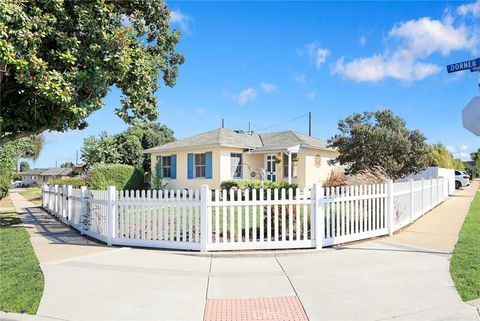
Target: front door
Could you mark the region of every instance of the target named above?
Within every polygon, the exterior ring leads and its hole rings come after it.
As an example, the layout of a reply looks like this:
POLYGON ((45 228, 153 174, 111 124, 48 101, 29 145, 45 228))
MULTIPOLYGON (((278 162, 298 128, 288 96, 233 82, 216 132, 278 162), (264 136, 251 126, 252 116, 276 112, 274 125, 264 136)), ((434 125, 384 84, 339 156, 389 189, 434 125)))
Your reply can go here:
POLYGON ((266 168, 267 180, 274 182, 276 181, 276 159, 275 155, 267 155, 266 160, 266 168))

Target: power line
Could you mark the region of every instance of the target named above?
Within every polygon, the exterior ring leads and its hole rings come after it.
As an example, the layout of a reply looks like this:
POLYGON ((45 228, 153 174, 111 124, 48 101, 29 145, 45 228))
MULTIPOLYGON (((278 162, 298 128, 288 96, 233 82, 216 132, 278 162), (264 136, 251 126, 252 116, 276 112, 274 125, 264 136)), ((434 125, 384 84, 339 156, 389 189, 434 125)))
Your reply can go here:
POLYGON ((259 131, 261 131, 275 127, 277 127, 285 124, 290 123, 297 120, 301 119, 305 117, 308 117, 309 113, 305 113, 307 114, 304 114, 295 118, 289 120, 273 125, 263 128, 259 129, 259 131))

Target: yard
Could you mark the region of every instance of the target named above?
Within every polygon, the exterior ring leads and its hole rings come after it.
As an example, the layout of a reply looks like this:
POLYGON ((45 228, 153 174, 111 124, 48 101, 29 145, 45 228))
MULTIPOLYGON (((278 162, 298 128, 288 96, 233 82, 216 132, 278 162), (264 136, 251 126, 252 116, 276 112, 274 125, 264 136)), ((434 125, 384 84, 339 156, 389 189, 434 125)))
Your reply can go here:
POLYGON ((21 225, 21 220, 17 213, 14 212, 0 213, 0 311, 35 314, 39 305, 43 290, 44 284, 43 275, 31 244, 26 229, 21 225))
POLYGON ((480 192, 476 192, 476 196, 471 204, 468 214, 463 225, 451 260, 450 271, 457 290, 463 300, 468 301, 480 298, 480 192))
POLYGON ((18 193, 20 194, 30 201, 34 204, 36 205, 40 205, 41 203, 41 188, 39 187, 30 187, 32 188, 28 188, 24 189, 18 193))

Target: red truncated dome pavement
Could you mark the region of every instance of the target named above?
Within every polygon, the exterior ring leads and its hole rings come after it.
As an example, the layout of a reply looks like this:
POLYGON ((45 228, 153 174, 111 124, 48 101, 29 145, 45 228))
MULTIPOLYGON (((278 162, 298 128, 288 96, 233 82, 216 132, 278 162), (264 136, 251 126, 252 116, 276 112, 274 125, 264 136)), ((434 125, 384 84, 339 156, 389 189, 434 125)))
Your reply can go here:
POLYGON ((204 321, 304 321, 308 320, 304 310, 298 298, 294 296, 292 297, 258 298, 238 299, 207 299, 205 313, 204 321))

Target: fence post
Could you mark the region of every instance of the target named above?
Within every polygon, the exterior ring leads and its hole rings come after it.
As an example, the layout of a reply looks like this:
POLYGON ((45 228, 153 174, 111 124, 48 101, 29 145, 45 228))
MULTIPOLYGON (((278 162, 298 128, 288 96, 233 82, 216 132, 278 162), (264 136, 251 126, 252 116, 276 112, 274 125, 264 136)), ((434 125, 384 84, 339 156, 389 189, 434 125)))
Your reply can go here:
POLYGON ((414 186, 413 179, 411 178, 409 179, 410 187, 410 223, 413 223, 414 219, 414 186))
POLYGON ((107 207, 107 245, 110 246, 112 245, 112 241, 116 236, 116 190, 115 186, 109 186, 107 192, 107 207))
POLYGON ((81 196, 81 201, 80 220, 80 231, 81 235, 83 235, 85 229, 84 224, 87 214, 88 207, 87 202, 87 196, 88 198, 87 191, 87 187, 85 186, 81 186, 80 191, 81 189, 80 198, 81 196))
POLYGON ((68 218, 67 207, 67 187, 66 185, 62 185, 62 200, 61 198, 62 209, 61 213, 62 221, 66 222, 68 218))
POLYGON ((425 181, 423 177, 421 179, 421 210, 421 214, 422 216, 425 212, 425 187, 424 183, 425 181))
POLYGON ((46 204, 45 198, 46 200, 46 195, 45 191, 47 186, 46 184, 43 184, 42 189, 42 207, 45 208, 45 202, 46 204))
POLYGON ((313 204, 312 212, 314 215, 312 216, 313 220, 315 236, 315 240, 316 248, 319 249, 323 247, 324 231, 325 229, 324 224, 324 189, 318 183, 314 183, 312 187, 312 206, 313 204))
POLYGON ((389 236, 393 236, 393 219, 394 215, 393 196, 393 180, 389 179, 387 181, 388 207, 388 211, 387 213, 388 223, 388 230, 389 236))
POLYGON ((54 205, 53 212, 54 216, 58 217, 58 191, 58 185, 54 185, 54 205))
POLYGON ((208 247, 209 235, 211 228, 208 223, 209 222, 210 210, 209 204, 210 196, 210 191, 208 185, 204 184, 200 186, 201 204, 201 220, 200 225, 201 223, 200 240, 200 249, 202 253, 208 251, 208 247))
POLYGON ((71 203, 72 187, 73 186, 69 185, 67 187, 66 199, 67 203, 66 209, 67 207, 67 224, 70 225, 71 213, 72 201, 71 203))

